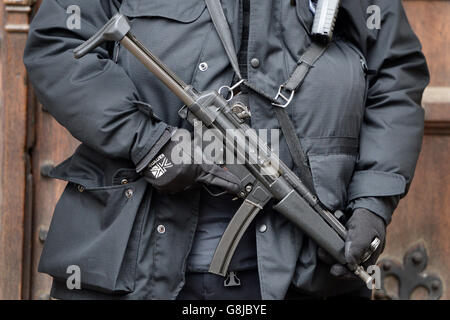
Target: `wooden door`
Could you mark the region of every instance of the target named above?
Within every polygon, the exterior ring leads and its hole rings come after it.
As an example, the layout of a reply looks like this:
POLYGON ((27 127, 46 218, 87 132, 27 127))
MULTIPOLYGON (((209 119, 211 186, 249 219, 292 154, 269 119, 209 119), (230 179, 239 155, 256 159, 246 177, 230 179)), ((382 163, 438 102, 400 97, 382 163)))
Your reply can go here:
POLYGON ((48 299, 50 288, 50 277, 37 273, 37 265, 54 207, 65 185, 64 183, 46 178, 44 173, 51 165, 61 162, 72 154, 78 142, 67 133, 37 102, 28 83, 22 60, 30 20, 37 10, 41 0, 1 0, 0 9, 1 54, 0 75, 1 79, 0 94, 1 103, 0 114, 0 163, 1 167, 0 194, 0 299, 48 299))
MULTIPOLYGON (((47 175, 50 169, 72 155, 79 142, 68 133, 66 129, 59 125, 40 103, 36 103, 35 122, 36 133, 35 144, 31 155, 32 159, 34 193, 32 245, 33 251, 31 262, 31 299, 35 299, 44 300, 49 299, 49 295, 51 284, 51 278, 44 274, 38 273, 37 269, 40 256, 46 237, 53 213, 54 208, 66 185, 65 182, 48 178, 47 175)), ((37 3, 38 6, 42 0, 37 3)))
POLYGON ((30 188, 32 183, 30 155, 29 151, 33 145, 33 136, 34 128, 32 123, 33 105, 21 56, 26 42, 29 18, 32 0, 1 0, 0 5, 0 167, 0 299, 19 299, 23 297, 28 297, 30 277, 31 240, 30 242, 32 209, 31 204, 32 193, 30 188))
POLYGON ((450 1, 444 0, 404 1, 410 23, 421 40, 431 73, 431 82, 425 93, 423 100, 426 117, 426 128, 422 151, 411 188, 406 198, 402 200, 394 215, 392 223, 388 229, 387 247, 382 257, 387 263, 383 269, 384 274, 398 277, 389 277, 386 282, 386 290, 394 298, 398 296, 399 285, 404 299, 409 295, 416 299, 440 296, 444 299, 450 299, 450 152, 450 1), (419 286, 416 291, 409 289, 423 280, 429 289, 419 286), (418 276, 416 271, 426 268, 418 276), (404 257, 407 261, 407 266, 403 265, 404 257))

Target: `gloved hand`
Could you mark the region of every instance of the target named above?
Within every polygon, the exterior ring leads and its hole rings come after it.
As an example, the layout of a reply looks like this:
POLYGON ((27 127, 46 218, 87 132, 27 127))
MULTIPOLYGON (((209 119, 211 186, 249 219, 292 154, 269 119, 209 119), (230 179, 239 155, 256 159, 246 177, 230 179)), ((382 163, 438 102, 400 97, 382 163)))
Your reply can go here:
MULTIPOLYGON (((347 230, 347 237, 345 243, 345 255, 346 261, 350 264, 361 264, 364 255, 370 248, 370 246, 375 237, 379 238, 381 242, 377 249, 363 265, 365 267, 375 264, 384 248, 386 231, 386 226, 384 221, 382 218, 368 210, 363 208, 356 208, 346 224, 347 230)), ((336 264, 334 259, 324 250, 320 248, 318 250, 318 255, 319 259, 328 264, 333 264, 331 267, 330 272, 333 276, 340 277, 350 278, 354 276, 346 267, 340 264, 336 264)))
POLYGON ((235 175, 225 169, 213 164, 194 164, 193 151, 188 154, 184 148, 177 148, 174 152, 184 152, 183 156, 187 157, 189 161, 184 161, 182 164, 172 160, 172 153, 179 143, 171 140, 165 144, 154 158, 141 172, 147 181, 158 190, 163 192, 174 193, 180 192, 190 188, 199 183, 220 188, 231 193, 237 193, 241 190, 240 181, 235 175))

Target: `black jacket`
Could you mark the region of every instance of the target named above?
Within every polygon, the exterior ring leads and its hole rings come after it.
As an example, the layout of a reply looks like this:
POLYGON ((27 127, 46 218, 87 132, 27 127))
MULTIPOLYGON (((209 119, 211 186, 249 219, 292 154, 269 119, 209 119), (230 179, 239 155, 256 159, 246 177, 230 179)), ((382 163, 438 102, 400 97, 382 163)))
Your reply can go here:
MULTIPOLYGON (((24 60, 39 99, 54 117, 83 143, 75 154, 52 172, 53 176, 70 182, 57 206, 40 264, 40 270, 55 277, 54 296, 65 298, 86 298, 107 297, 125 299, 173 299, 183 286, 186 258, 189 252, 197 222, 198 190, 174 196, 160 195, 135 172, 135 165, 147 154, 167 126, 188 127, 176 115, 182 103, 126 51, 117 46, 106 45, 80 60, 74 60, 72 50, 99 29, 118 9, 132 20, 133 32, 185 81, 200 89, 217 89, 232 82, 233 71, 202 0, 91 0, 45 0, 32 23, 24 60), (79 265, 82 272, 82 290, 69 291, 65 288, 66 270, 69 265, 79 265), (82 17, 81 30, 69 30, 66 25, 68 5, 80 5, 82 17), (201 62, 209 64, 206 72, 198 69, 201 62), (165 233, 158 233, 158 225, 165 225, 165 233)), ((367 208, 389 221, 400 197, 404 196, 412 179, 421 144, 424 123, 421 96, 429 80, 427 66, 418 40, 410 28, 400 0, 343 0, 334 42, 313 68, 288 109, 310 162, 316 191, 322 202, 331 209, 367 208), (374 4, 381 8, 381 29, 369 30, 366 25, 368 6, 374 4)), ((290 1, 266 0, 251 8, 248 60, 259 58, 259 67, 248 66, 249 81, 257 90, 249 95, 253 127, 270 129, 279 127, 270 102, 295 67, 298 59, 311 42, 310 33, 313 17, 306 0, 297 0, 294 7, 290 1)), ((359 287, 360 283, 331 279, 327 267, 317 260, 316 246, 291 224, 268 208, 258 218, 257 223, 267 225, 266 232, 256 234, 262 298, 267 299, 282 299, 290 283, 311 294, 332 295, 359 287)), ((240 1, 221 0, 238 49, 240 45, 240 1)), ((282 141, 280 155, 288 164, 292 164, 286 144, 282 141)))

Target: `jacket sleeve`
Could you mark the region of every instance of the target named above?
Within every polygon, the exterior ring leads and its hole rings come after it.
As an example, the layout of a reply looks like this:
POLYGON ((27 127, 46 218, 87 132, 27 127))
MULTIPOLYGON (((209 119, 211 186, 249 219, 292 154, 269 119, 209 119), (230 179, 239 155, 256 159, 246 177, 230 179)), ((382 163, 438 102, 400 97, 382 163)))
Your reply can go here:
POLYGON ((38 98, 57 121, 69 130, 73 136, 95 150, 108 156, 129 159, 136 164, 146 155, 165 130, 166 124, 155 120, 140 112, 136 102, 140 99, 136 87, 123 68, 111 60, 106 46, 101 47, 77 61, 73 56, 73 50, 91 36, 107 22, 111 15, 105 8, 105 1, 97 0, 90 1, 78 0, 44 0, 37 14, 31 23, 29 36, 24 56, 24 62, 38 98), (78 5, 81 10, 81 28, 72 30, 67 25, 67 21, 70 16, 67 12, 70 5, 78 5))
POLYGON ((429 74, 425 59, 421 51, 421 45, 410 26, 400 0, 382 0, 374 2, 379 4, 381 11, 381 27, 378 31, 376 41, 368 48, 367 57, 369 69, 375 71, 373 75, 369 77, 369 86, 364 119, 360 136, 360 152, 354 175, 348 189, 350 210, 360 207, 368 209, 382 217, 388 224, 401 197, 405 196, 413 177, 415 168, 421 148, 424 126, 424 112, 421 106, 422 94, 429 81, 429 74))

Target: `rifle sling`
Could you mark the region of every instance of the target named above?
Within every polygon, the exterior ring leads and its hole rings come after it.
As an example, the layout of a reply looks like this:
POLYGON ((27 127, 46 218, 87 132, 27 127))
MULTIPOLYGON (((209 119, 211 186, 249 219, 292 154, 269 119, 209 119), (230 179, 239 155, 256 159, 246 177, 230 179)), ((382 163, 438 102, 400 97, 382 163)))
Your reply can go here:
MULTIPOLYGON (((298 174, 303 183, 307 186, 309 190, 313 191, 315 190, 311 170, 306 156, 304 152, 299 138, 296 132, 294 124, 285 107, 274 105, 274 110, 283 134, 286 140, 287 145, 294 163, 298 170, 298 174)), ((283 86, 287 90, 294 91, 301 87, 304 80, 315 63, 323 54, 328 46, 328 45, 314 42, 307 49, 297 64, 297 67, 283 86)))
MULTIPOLYGON (((295 129, 294 125, 285 108, 278 106, 273 107, 283 134, 286 140, 293 161, 298 170, 299 177, 303 182, 311 191, 315 190, 311 171, 306 157, 295 129)), ((236 52, 230 29, 220 2, 220 0, 205 0, 207 7, 216 30, 220 38, 233 68, 240 80, 242 78, 240 71, 236 52)), ((304 80, 315 63, 323 54, 329 45, 318 42, 312 42, 298 62, 296 68, 289 78, 282 86, 284 89, 292 92, 300 88, 304 80)))

